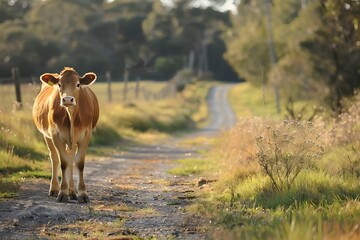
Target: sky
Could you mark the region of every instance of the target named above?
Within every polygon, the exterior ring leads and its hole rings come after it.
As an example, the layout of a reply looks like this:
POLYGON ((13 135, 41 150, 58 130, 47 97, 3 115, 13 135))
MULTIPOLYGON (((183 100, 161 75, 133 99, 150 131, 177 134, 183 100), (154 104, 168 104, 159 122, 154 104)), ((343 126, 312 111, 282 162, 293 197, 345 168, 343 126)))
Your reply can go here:
MULTIPOLYGON (((226 0, 226 2, 221 6, 220 7, 216 7, 217 10, 222 11, 230 11, 234 14, 237 14, 237 6, 240 2, 242 0, 226 0)), ((191 5, 194 7, 207 7, 213 5, 209 0, 195 0, 193 4, 191 5)), ((171 6, 173 5, 173 1, 171 0, 161 0, 161 1, 164 5, 171 6)))

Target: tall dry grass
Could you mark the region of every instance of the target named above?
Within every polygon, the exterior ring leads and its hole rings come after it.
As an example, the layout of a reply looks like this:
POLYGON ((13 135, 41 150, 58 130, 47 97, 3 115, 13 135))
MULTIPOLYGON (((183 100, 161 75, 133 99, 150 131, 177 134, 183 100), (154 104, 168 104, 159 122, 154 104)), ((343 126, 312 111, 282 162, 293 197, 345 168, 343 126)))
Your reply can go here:
MULTIPOLYGON (((211 154, 217 161, 219 172, 218 181, 212 192, 206 192, 199 205, 194 208, 211 219, 221 230, 214 233, 211 238, 218 239, 301 239, 305 237, 311 239, 357 239, 360 235, 359 227, 360 211, 358 200, 360 191, 360 93, 353 98, 346 100, 348 107, 339 115, 335 118, 324 118, 320 116, 315 117, 312 122, 296 121, 282 121, 278 118, 240 117, 238 124, 221 138, 217 147, 211 154)), ((247 106, 239 106, 243 112, 247 106)))
POLYGON ((225 176, 230 179, 233 178, 238 178, 243 179, 260 171, 260 166, 256 160, 256 154, 257 150, 256 143, 256 137, 263 133, 266 123, 263 118, 257 117, 249 117, 245 118, 240 118, 235 127, 225 134, 215 150, 216 156, 218 157, 221 171, 220 170, 220 175, 225 176))
POLYGON ((215 151, 212 155, 217 155, 221 169, 220 174, 224 180, 237 179, 236 182, 255 174, 264 173, 271 178, 274 186, 278 191, 285 182, 288 189, 301 170, 313 166, 318 168, 323 171, 344 176, 349 175, 360 178, 360 94, 357 94, 354 98, 346 100, 348 107, 338 117, 325 120, 319 116, 315 118, 312 122, 296 121, 287 120, 283 121, 268 118, 252 117, 245 117, 240 119, 234 128, 229 131, 223 138, 215 151), (279 177, 276 181, 274 174, 279 177))

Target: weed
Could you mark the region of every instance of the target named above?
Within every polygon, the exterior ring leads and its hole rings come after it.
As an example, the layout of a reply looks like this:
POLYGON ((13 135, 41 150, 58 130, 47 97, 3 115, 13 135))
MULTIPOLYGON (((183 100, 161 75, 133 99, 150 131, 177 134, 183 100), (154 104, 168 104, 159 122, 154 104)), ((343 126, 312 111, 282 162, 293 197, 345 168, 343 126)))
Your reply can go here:
POLYGON ((278 190, 289 189, 300 172, 312 166, 313 166, 313 160, 319 158, 324 152, 323 147, 319 144, 320 136, 315 130, 311 122, 304 123, 300 122, 285 120, 282 125, 274 127, 267 125, 264 135, 259 135, 256 140, 258 151, 256 155, 257 160, 262 170, 271 180, 273 187, 278 190))
POLYGON ((16 196, 16 192, 18 191, 20 187, 18 183, 16 182, 4 180, 0 180, 0 198, 11 198, 16 196))

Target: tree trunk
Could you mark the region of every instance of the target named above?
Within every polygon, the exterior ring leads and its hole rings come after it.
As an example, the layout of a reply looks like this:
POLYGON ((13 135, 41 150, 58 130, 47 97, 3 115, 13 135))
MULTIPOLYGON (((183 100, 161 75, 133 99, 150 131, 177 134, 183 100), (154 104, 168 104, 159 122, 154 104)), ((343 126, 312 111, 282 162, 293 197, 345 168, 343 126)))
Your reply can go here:
MULTIPOLYGON (((265 11, 267 22, 267 30, 268 40, 269 50, 270 54, 271 66, 274 67, 277 61, 277 58, 273 41, 272 24, 272 20, 270 8, 270 4, 269 0, 265 0, 265 11)), ((281 112, 280 101, 279 86, 276 84, 274 84, 274 92, 276 104, 276 109, 277 113, 280 113, 281 112)))

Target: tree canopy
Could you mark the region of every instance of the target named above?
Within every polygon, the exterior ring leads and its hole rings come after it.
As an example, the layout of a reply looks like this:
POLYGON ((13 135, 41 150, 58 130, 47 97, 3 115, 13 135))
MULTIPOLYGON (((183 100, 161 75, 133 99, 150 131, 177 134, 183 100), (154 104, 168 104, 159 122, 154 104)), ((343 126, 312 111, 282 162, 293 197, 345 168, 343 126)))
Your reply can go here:
POLYGON ((225 55, 226 59, 239 75, 256 85, 262 84, 264 72, 264 81, 270 84, 281 86, 282 96, 288 98, 296 99, 313 98, 321 98, 335 110, 341 107, 341 98, 353 94, 354 90, 360 86, 360 31, 359 27, 360 13, 360 1, 340 0, 318 0, 314 1, 302 0, 291 0, 285 1, 273 0, 271 6, 271 14, 273 33, 273 39, 277 60, 275 65, 271 67, 269 55, 269 47, 266 43, 267 34, 266 30, 265 5, 263 0, 246 0, 238 6, 239 14, 232 17, 233 27, 230 31, 230 35, 227 39, 227 51, 225 55))
POLYGON ((163 5, 161 1, 127 0, 106 1, 102 0, 68 0, 64 1, 54 0, 1 0, 0 5, 0 35, 0 76, 9 76, 11 67, 19 67, 22 76, 37 75, 45 71, 58 71, 64 66, 72 66, 81 71, 95 71, 102 75, 107 71, 111 71, 114 76, 120 76, 127 67, 136 65, 139 61, 148 62, 153 60, 152 66, 153 70, 148 72, 152 78, 169 78, 182 68, 189 66, 188 59, 190 55, 194 58, 192 68, 196 71, 210 72, 224 79, 237 78, 222 56, 225 50, 225 43, 219 36, 225 27, 230 24, 228 13, 217 11, 211 8, 195 8, 190 6, 191 0, 179 0, 174 2, 176 7, 170 8, 163 5), (219 66, 208 63, 210 59, 218 59, 219 66))
POLYGON ((140 74, 155 79, 170 79, 179 69, 188 68, 200 77, 213 77, 220 80, 244 79, 258 86, 262 85, 277 86, 282 98, 291 99, 320 98, 335 110, 341 108, 341 98, 352 94, 360 85, 360 0, 251 0, 233 1, 237 6, 237 13, 220 11, 228 1, 222 0, 210 0, 206 6, 199 0, 116 0, 112 1, 100 0, 0 0, 0 76, 9 76, 11 67, 19 67, 22 76, 36 75, 50 71, 58 71, 65 66, 72 66, 83 72, 91 70, 101 75, 110 70, 113 76, 121 76, 127 68, 136 68, 140 72, 139 67, 148 68, 140 74))

